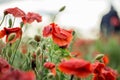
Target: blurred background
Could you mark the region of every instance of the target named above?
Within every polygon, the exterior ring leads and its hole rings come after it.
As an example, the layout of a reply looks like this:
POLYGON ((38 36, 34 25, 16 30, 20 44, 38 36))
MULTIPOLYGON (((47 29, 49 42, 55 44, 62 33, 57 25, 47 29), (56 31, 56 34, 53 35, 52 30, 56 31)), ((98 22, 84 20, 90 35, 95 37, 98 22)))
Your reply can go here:
MULTIPOLYGON (((23 10, 27 13, 28 11, 32 12, 36 12, 42 15, 43 16, 43 20, 42 23, 38 24, 34 23, 31 25, 38 26, 33 28, 40 28, 38 27, 46 25, 50 23, 52 18, 57 12, 61 7, 65 5, 66 6, 66 10, 58 15, 56 20, 57 21, 55 22, 62 26, 60 27, 71 28, 77 30, 82 38, 95 39, 99 37, 100 25, 101 20, 103 15, 104 15, 110 10, 111 2, 112 4, 118 13, 119 16, 120 11, 119 7, 120 0, 0 0, 0 19, 2 18, 4 9, 14 7, 18 7, 23 10)), ((34 33, 31 34, 31 31, 28 31, 30 36, 32 36, 36 33, 32 34, 34 33)))

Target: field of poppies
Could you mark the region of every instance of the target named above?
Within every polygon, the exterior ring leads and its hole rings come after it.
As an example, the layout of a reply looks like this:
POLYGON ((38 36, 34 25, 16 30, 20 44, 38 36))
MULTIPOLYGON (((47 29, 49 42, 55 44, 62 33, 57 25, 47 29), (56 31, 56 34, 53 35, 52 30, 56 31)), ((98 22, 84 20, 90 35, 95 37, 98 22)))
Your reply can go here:
MULTIPOLYGON (((44 26, 43 27, 34 37, 35 38, 31 38, 27 36, 22 36, 25 32, 26 26, 26 24, 28 28, 31 27, 31 23, 35 21, 39 23, 42 22, 42 17, 40 14, 32 12, 25 13, 25 12, 17 7, 14 8, 9 8, 4 10, 4 15, 2 20, 0 20, 0 28, 5 22, 9 24, 8 25, 1 29, 0 32, 0 80, 120 80, 119 76, 120 76, 120 45, 120 40, 119 35, 113 34, 111 37, 107 38, 103 36, 102 36, 97 40, 89 40, 81 39, 78 35, 76 31, 71 29, 67 30, 62 28, 57 24, 55 23, 55 19, 58 15, 55 15, 51 23, 44 26), (14 26, 16 18, 21 20, 18 26, 14 26), (10 14, 14 18, 8 18, 10 14), (7 19, 5 18, 8 17, 7 19)), ((65 10, 65 6, 64 6, 58 10, 58 14, 64 11, 65 10)))

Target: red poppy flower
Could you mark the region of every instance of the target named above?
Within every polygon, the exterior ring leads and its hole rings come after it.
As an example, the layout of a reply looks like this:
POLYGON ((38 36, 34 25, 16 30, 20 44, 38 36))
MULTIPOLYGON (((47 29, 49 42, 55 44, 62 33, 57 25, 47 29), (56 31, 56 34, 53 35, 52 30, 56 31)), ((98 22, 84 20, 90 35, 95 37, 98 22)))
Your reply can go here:
POLYGON ((91 72, 91 64, 87 61, 80 59, 81 60, 77 59, 72 59, 68 61, 61 62, 58 67, 60 71, 66 73, 67 74, 74 75, 78 77, 87 77, 91 72))
POLYGON ((72 38, 72 31, 70 29, 69 31, 64 29, 62 29, 56 24, 52 23, 51 26, 52 24, 52 36, 53 40, 57 45, 61 46, 65 46, 69 44, 71 42, 72 38))
POLYGON ((71 41, 72 39, 72 30, 67 30, 60 28, 57 24, 53 23, 51 23, 51 24, 44 28, 43 32, 43 36, 48 37, 46 36, 52 35, 52 36, 54 43, 61 47, 67 46, 71 41))
POLYGON ((47 36, 51 35, 52 31, 52 25, 47 25, 49 26, 45 26, 43 30, 43 36, 45 37, 49 37, 47 36))
POLYGON ((42 20, 42 16, 40 16, 40 15, 36 13, 28 12, 28 14, 26 16, 22 17, 22 19, 25 25, 25 23, 31 23, 35 21, 36 19, 37 22, 41 22, 42 20))
POLYGON ((35 75, 33 71, 25 72, 17 70, 14 70, 2 76, 0 80, 35 80, 35 75))
POLYGON ((7 14, 11 14, 15 17, 21 17, 25 16, 25 14, 22 10, 17 7, 13 8, 9 8, 4 10, 4 13, 7 14))
POLYGON ((16 41, 16 39, 20 38, 22 34, 22 32, 21 28, 17 27, 15 28, 4 28, 4 29, 0 31, 0 36, 1 34, 0 38, 3 38, 6 34, 6 42, 12 43, 16 41), (11 33, 15 33, 16 34, 13 40, 9 41, 8 38, 8 37, 11 33))
POLYGON ((104 63, 96 62, 92 65, 93 73, 95 74, 99 74, 103 71, 102 70, 105 66, 105 64, 104 63))
POLYGON ((117 74, 115 70, 114 72, 114 70, 110 68, 105 66, 103 63, 98 62, 97 61, 93 67, 94 68, 93 71, 94 77, 93 75, 93 80, 116 80, 117 74))
POLYGON ((0 75, 5 73, 9 71, 10 70, 10 66, 7 61, 2 58, 0 58, 0 75))
POLYGON ((117 73, 113 70, 110 68, 107 67, 103 68, 101 73, 99 74, 94 74, 93 80, 116 80, 117 73))
POLYGON ((50 62, 45 62, 44 65, 44 67, 50 70, 53 74, 53 75, 57 75, 56 74, 55 64, 50 62))
POLYGON ((93 79, 91 80, 106 80, 104 76, 102 75, 94 74, 93 79))

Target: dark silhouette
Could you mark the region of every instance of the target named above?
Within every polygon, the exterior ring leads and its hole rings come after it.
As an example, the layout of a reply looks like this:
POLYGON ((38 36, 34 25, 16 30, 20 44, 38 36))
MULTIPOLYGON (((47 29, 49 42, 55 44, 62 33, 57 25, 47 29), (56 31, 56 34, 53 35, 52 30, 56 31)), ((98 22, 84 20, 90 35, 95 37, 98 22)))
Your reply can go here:
POLYGON ((102 17, 102 20, 100 26, 101 33, 105 36, 108 36, 112 34, 110 33, 118 33, 120 30, 120 21, 117 13, 113 6, 111 6, 111 8, 109 12, 105 15, 102 17))

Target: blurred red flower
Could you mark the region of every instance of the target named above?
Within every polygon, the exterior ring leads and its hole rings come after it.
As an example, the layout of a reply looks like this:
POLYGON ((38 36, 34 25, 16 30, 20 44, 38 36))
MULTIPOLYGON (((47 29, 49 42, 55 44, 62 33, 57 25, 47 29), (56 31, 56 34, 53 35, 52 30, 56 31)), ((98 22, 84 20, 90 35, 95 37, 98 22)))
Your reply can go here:
POLYGON ((50 62, 45 62, 44 65, 44 67, 50 70, 53 74, 55 77, 56 73, 55 64, 50 62))
POLYGON ((24 72, 19 70, 14 70, 10 72, 3 75, 0 79, 1 80, 35 80, 35 75, 33 71, 24 72))
POLYGON ((17 27, 15 28, 4 28, 4 29, 0 31, 0 38, 3 38, 6 34, 6 42, 12 43, 16 41, 16 39, 20 38, 22 36, 22 32, 21 28, 17 27), (8 37, 11 33, 15 33, 16 34, 13 40, 10 41, 9 42, 8 37))
POLYGON ((69 61, 65 61, 60 63, 58 67, 60 71, 66 73, 67 74, 74 75, 81 78, 82 77, 86 77, 92 72, 91 68, 91 64, 87 61, 80 59, 70 59, 69 61))
POLYGON ((28 12, 27 15, 26 15, 23 17, 22 18, 24 25, 25 23, 29 23, 29 24, 35 21, 36 19, 37 22, 41 22, 42 20, 42 16, 39 15, 39 14, 31 12, 28 12))
POLYGON ((3 74, 8 72, 9 70, 10 72, 10 66, 7 61, 2 58, 0 58, 0 76, 3 74))
POLYGON ((94 77, 93 75, 93 80, 116 80, 117 74, 117 72, 110 68, 105 66, 103 63, 98 62, 97 61, 93 67, 94 68, 93 71, 94 77), (95 67, 95 65, 96 65, 96 66, 95 67))
POLYGON ((7 14, 11 14, 15 17, 21 17, 25 16, 25 14, 22 10, 17 7, 13 8, 9 8, 4 10, 4 13, 7 14))
POLYGON ((72 37, 72 32, 74 31, 70 30, 67 30, 60 28, 57 24, 53 23, 51 23, 51 24, 44 28, 43 32, 43 36, 47 37, 48 36, 51 34, 53 39, 54 43, 61 47, 67 46, 71 41, 73 36, 72 37))
POLYGON ((105 64, 104 63, 96 62, 93 64, 92 65, 93 73, 97 74, 101 74, 102 70, 105 66, 105 64))

